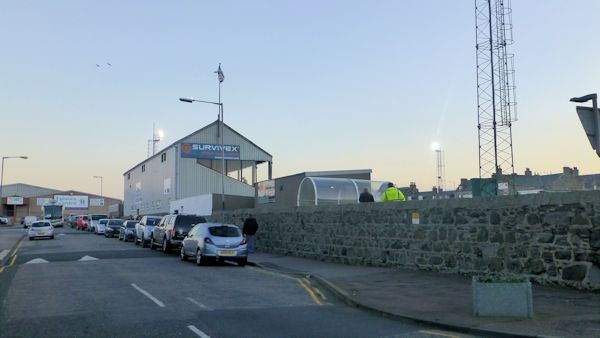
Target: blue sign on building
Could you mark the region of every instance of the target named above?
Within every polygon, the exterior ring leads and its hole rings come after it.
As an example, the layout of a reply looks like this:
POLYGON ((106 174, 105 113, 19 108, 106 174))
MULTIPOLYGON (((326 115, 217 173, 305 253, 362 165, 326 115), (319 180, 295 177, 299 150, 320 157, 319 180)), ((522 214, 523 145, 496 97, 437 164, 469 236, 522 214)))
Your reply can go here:
POLYGON ((186 158, 209 159, 213 160, 218 159, 222 159, 224 154, 224 159, 229 160, 240 160, 240 145, 224 145, 223 147, 219 144, 190 143, 181 143, 181 157, 186 158))

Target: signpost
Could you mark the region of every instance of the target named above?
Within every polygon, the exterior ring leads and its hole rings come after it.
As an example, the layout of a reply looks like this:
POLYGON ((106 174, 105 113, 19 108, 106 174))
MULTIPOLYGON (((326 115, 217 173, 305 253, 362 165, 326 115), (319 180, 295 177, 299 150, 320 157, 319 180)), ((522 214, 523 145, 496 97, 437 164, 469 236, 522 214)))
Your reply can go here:
POLYGON ((577 106, 576 110, 585 132, 592 147, 596 152, 596 153, 600 158, 600 114, 597 103, 597 94, 595 93, 579 97, 575 97, 570 99, 571 102, 575 102, 582 103, 591 100, 592 102, 592 107, 577 106))

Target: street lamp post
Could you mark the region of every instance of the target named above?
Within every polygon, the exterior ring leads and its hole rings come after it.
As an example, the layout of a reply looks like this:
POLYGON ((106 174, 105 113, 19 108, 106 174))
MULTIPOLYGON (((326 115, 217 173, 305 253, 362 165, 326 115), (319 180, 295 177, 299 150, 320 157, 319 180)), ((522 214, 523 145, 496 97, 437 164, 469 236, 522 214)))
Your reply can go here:
POLYGON ((1 171, 0 174, 0 210, 3 214, 4 213, 4 209, 3 205, 1 201, 3 195, 2 194, 3 183, 4 163, 5 159, 19 158, 22 159, 28 159, 28 157, 26 156, 6 156, 2 157, 1 171))
POLYGON ((196 102, 217 105, 219 106, 220 133, 222 156, 221 155, 222 162, 221 175, 222 173, 221 182, 221 205, 222 223, 224 223, 225 200, 224 195, 224 187, 225 167, 224 144, 224 118, 223 103, 219 102, 215 102, 202 100, 198 100, 193 98, 180 98, 180 102, 192 103, 196 102))
POLYGON ((93 176, 93 178, 99 178, 100 180, 100 196, 103 197, 103 176, 93 176))

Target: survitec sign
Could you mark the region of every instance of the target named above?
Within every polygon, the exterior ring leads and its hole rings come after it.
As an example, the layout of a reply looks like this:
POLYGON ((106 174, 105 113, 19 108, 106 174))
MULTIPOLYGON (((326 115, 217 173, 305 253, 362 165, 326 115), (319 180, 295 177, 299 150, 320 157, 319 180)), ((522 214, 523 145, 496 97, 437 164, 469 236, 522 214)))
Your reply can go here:
POLYGON ((222 146, 218 144, 190 143, 181 143, 181 157, 186 158, 207 159, 214 160, 218 159, 235 160, 240 160, 240 145, 226 145, 222 146))

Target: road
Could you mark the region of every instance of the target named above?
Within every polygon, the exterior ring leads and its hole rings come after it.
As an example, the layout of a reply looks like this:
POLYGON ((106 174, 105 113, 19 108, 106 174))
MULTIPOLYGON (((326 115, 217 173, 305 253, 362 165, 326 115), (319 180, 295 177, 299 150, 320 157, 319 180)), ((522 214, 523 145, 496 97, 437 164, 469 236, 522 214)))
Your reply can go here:
POLYGON ((13 246, 1 241, 0 251, 8 249, 0 275, 0 337, 266 337, 456 337, 460 336, 407 322, 394 321, 344 305, 310 281, 248 266, 243 268, 231 263, 198 267, 192 262, 181 262, 175 253, 168 255, 129 243, 67 228, 57 229, 55 240, 18 240, 25 230, 0 228, 0 238, 13 238, 13 246))

